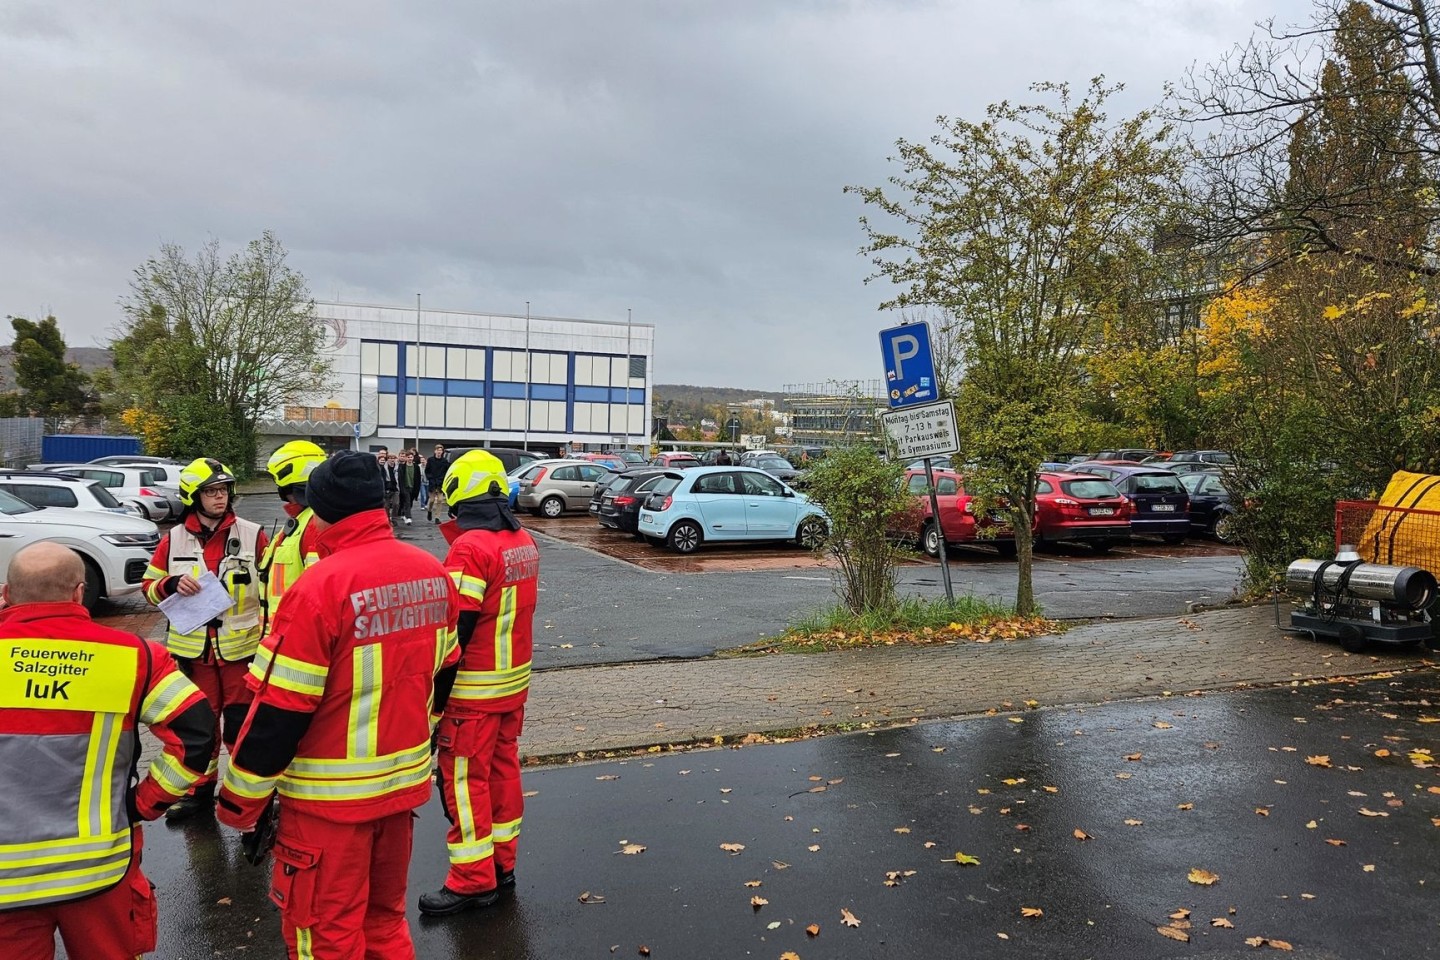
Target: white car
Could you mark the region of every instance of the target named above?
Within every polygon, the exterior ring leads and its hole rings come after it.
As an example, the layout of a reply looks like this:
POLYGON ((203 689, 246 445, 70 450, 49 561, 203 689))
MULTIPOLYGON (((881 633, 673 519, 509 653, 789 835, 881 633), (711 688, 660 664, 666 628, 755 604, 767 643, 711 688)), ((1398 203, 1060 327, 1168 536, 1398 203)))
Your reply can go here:
POLYGON ((139 500, 118 500, 98 481, 61 474, 32 471, 0 471, 0 490, 12 494, 37 508, 68 508, 80 510, 105 512, 145 517, 147 513, 139 500))
POLYGON ((86 464, 45 464, 41 469, 46 472, 59 473, 97 481, 119 499, 134 500, 142 505, 148 518, 157 521, 164 521, 176 518, 183 508, 179 500, 178 487, 172 488, 166 486, 162 475, 158 475, 148 464, 138 467, 86 464))
POLYGON ((42 541, 58 543, 75 551, 84 560, 86 575, 85 606, 91 610, 102 597, 114 598, 137 592, 160 538, 156 524, 138 517, 61 508, 38 509, 8 493, 0 490, 0 580, 4 579, 11 558, 23 547, 42 541))

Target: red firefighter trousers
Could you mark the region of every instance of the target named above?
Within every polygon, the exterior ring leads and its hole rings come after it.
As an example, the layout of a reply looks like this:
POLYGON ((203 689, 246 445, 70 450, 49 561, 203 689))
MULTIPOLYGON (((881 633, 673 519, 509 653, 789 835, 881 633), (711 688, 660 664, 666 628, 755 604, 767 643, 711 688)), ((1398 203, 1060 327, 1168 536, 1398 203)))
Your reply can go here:
POLYGON ((28 908, 0 914, 0 954, 11 960, 53 960, 55 953, 54 937, 58 929, 70 960, 132 960, 155 949, 157 934, 157 907, 153 888, 140 869, 141 832, 137 826, 133 831, 135 852, 128 872, 116 886, 103 893, 77 901, 50 906, 28 908))
POLYGON ((251 660, 223 661, 215 658, 212 651, 207 650, 207 659, 176 658, 177 667, 204 693, 216 717, 220 735, 216 740, 213 754, 205 776, 196 786, 200 787, 213 786, 218 772, 218 761, 222 742, 228 750, 233 747, 247 714, 253 695, 246 682, 251 660))
POLYGON ((405 913, 406 884, 413 839, 413 812, 408 810, 358 824, 342 823, 297 810, 282 799, 278 833, 274 847, 271 898, 281 909, 281 928, 290 959, 297 960, 412 960, 416 957, 405 913))
POLYGON ((474 718, 444 718, 439 731, 439 764, 443 805, 451 825, 447 833, 450 868, 444 886, 457 893, 472 894, 497 888, 497 871, 514 871, 523 807, 518 741, 523 725, 524 705, 510 712, 487 714, 474 718))

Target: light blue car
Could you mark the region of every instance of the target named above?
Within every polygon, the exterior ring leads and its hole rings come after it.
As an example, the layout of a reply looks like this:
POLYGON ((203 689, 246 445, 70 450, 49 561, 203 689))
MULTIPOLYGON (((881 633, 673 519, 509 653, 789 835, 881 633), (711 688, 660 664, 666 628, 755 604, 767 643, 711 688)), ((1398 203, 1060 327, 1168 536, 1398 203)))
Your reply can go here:
POLYGON ((792 540, 804 548, 813 548, 824 541, 828 529, 827 516, 820 506, 762 470, 736 466, 712 466, 669 472, 658 482, 639 512, 638 531, 653 544, 663 544, 680 553, 692 553, 705 541, 759 541, 792 540))

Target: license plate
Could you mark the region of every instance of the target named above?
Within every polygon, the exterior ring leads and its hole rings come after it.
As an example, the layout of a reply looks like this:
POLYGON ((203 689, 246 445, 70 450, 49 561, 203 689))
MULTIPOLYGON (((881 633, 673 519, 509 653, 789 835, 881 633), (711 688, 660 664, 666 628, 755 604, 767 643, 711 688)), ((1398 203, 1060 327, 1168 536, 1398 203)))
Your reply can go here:
POLYGON ((1176 507, 1172 504, 1156 504, 1151 507, 1153 512, 1175 512, 1176 507))
POLYGON ((640 516, 641 521, 645 522, 649 522, 653 521, 653 515, 646 513, 642 513, 640 516))
POLYGON ((1115 512, 1113 508, 1108 508, 1102 507, 1100 508, 1091 508, 1089 512, 1091 516, 1113 516, 1114 512, 1115 512))

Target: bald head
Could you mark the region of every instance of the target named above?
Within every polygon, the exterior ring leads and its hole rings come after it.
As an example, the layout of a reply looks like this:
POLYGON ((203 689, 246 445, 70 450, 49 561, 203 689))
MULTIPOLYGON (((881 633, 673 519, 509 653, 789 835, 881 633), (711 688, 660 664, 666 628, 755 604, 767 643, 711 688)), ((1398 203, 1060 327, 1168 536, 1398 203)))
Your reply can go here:
POLYGON ((8 605, 71 601, 76 599, 77 591, 83 584, 85 573, 84 566, 79 556, 69 548, 49 542, 39 542, 17 552, 10 562, 4 588, 4 599, 8 605))

